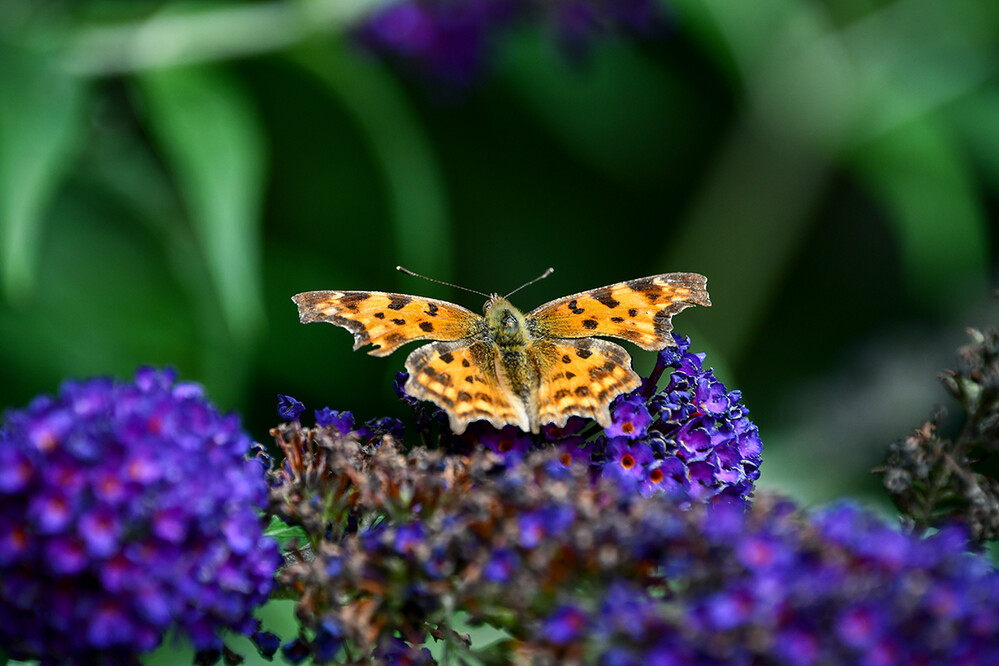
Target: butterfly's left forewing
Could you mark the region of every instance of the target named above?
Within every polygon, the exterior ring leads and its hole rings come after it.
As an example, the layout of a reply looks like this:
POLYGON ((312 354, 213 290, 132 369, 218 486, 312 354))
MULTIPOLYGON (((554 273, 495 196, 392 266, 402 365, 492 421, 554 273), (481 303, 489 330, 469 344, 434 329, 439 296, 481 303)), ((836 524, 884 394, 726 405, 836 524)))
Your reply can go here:
POLYGON ((646 350, 658 350, 674 344, 670 333, 672 329, 671 316, 692 305, 711 306, 706 287, 706 277, 691 273, 669 273, 619 283, 569 296, 544 304, 526 315, 528 328, 535 337, 569 338, 583 338, 593 336, 610 336, 628 340, 646 350))
POLYGON ((354 335, 354 350, 371 343, 374 347, 368 354, 384 357, 406 342, 418 340, 436 340, 449 341, 472 337, 482 332, 486 325, 484 318, 460 306, 444 301, 407 295, 370 291, 313 291, 298 294, 291 299, 297 304, 301 323, 325 321, 347 329, 354 335))

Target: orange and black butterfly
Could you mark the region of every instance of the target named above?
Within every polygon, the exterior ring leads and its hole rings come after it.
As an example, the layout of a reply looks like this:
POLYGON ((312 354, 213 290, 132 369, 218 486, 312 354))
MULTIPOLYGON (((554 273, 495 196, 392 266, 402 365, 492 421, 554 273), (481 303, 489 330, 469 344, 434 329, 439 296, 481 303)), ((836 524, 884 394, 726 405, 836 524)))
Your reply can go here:
POLYGON ((404 390, 413 397, 434 402, 448 413, 451 430, 460 435, 471 421, 486 420, 498 429, 510 423, 535 434, 543 423, 563 427, 570 416, 590 417, 606 428, 610 423, 609 405, 617 395, 634 390, 642 382, 631 366, 631 357, 622 346, 593 336, 609 336, 631 341, 645 350, 657 350, 673 345, 671 316, 692 305, 711 306, 704 275, 689 273, 667 273, 619 283, 554 300, 524 314, 503 297, 493 294, 484 306, 484 317, 450 302, 400 294, 369 291, 311 291, 293 296, 303 323, 325 321, 348 329, 355 337, 354 349, 371 344, 370 355, 384 356, 412 340, 435 340, 410 352, 405 364, 409 376, 404 390))

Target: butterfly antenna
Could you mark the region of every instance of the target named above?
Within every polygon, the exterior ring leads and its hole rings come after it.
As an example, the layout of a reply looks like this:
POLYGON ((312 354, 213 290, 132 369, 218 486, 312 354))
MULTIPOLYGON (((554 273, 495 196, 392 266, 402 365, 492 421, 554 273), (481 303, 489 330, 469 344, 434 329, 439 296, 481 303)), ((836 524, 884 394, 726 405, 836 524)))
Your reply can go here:
POLYGON ((504 298, 509 298, 510 296, 526 287, 531 285, 549 276, 554 272, 554 268, 550 267, 541 274, 541 275, 526 283, 522 285, 505 296, 504 298))
POLYGON ((414 272, 401 266, 397 266, 396 269, 401 272, 408 275, 455 288, 477 294, 490 299, 490 295, 465 287, 421 275, 414 272))

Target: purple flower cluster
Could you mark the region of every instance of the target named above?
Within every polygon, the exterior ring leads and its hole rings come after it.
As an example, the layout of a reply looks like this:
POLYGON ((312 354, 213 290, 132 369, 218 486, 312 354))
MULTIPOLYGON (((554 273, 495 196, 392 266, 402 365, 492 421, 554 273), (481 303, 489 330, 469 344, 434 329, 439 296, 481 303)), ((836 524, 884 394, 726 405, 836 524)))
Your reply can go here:
MULTIPOLYGON (((654 420, 645 432, 644 441, 663 462, 659 465, 668 488, 680 489, 694 500, 705 501, 720 497, 748 499, 758 477, 763 445, 757 428, 748 416, 749 410, 741 402, 741 391, 727 389, 714 375, 711 369, 703 370, 704 353, 690 353, 690 339, 674 334, 677 346, 664 349, 659 354, 656 367, 646 385, 639 393, 645 395, 654 390, 653 382, 659 376, 660 368, 673 368, 666 387, 651 398, 648 408, 654 420)), ((650 474, 654 473, 655 467, 650 467, 650 474)))
POLYGON ((284 519, 303 527, 317 557, 293 562, 281 572, 282 585, 301 594, 298 614, 308 631, 285 648, 289 656, 331 658, 342 651, 394 663, 387 655, 404 654, 405 663, 434 663, 423 647, 430 637, 449 642, 458 655, 474 646, 448 624, 457 610, 474 623, 488 623, 515 637, 488 647, 489 658, 505 663, 691 664, 789 664, 999 663, 999 575, 986 559, 966 552, 966 533, 951 528, 925 540, 901 533, 851 505, 837 506, 810 517, 783 501, 758 497, 750 509, 735 497, 706 504, 663 492, 644 497, 607 478, 594 482, 589 467, 565 465, 558 450, 503 456, 482 448, 467 456, 416 447, 403 455, 390 434, 378 442, 326 426, 310 429, 289 423, 275 430, 279 445, 296 463, 281 465, 270 503, 284 519))
POLYGON ((459 88, 467 86, 476 80, 486 65, 488 52, 497 32, 507 28, 516 15, 519 3, 515 0, 404 0, 390 4, 375 13, 356 30, 361 43, 371 51, 386 56, 418 75, 425 75, 448 86, 459 88))
POLYGON ((5 414, 0 440, 0 648, 16 659, 39 659, 48 663, 137 663, 137 655, 156 647, 170 628, 186 635, 198 650, 221 650, 220 629, 253 634, 257 624, 250 613, 267 598, 280 557, 275 543, 263 534, 260 512, 268 502, 265 471, 257 460, 246 459, 252 444, 234 415, 221 415, 204 397, 200 385, 175 382, 174 372, 140 369, 131 383, 102 378, 63 383, 57 396, 39 396, 26 408, 5 414))
POLYGON ((758 663, 800 666, 815 664, 999 664, 999 575, 985 558, 966 553, 967 532, 950 528, 924 540, 903 534, 853 505, 838 505, 807 519, 787 503, 764 501, 749 514, 734 506, 719 505, 691 513, 697 520, 679 529, 675 517, 643 521, 644 535, 637 546, 653 550, 672 581, 683 584, 667 599, 629 581, 615 582, 598 596, 564 603, 551 612, 523 649, 534 656, 565 659, 578 649, 601 655, 601 664, 684 664, 711 666, 758 663), (692 538, 690 528, 701 530, 692 538))
POLYGON ((618 34, 646 37, 664 34, 668 21, 663 5, 656 0, 554 0, 547 2, 528 0, 399 0, 374 13, 356 31, 359 41, 371 51, 390 58, 413 73, 452 88, 463 88, 475 82, 488 67, 491 53, 500 36, 516 24, 540 22, 553 32, 556 41, 570 57, 581 57, 596 39, 606 35, 618 34))

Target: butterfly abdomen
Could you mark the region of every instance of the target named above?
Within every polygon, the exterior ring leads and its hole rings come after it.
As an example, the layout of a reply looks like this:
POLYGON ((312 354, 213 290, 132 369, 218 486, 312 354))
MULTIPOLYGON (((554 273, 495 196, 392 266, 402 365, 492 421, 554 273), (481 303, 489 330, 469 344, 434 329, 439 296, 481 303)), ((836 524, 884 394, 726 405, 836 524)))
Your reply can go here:
POLYGON ((535 433, 539 431, 537 394, 540 381, 538 370, 525 346, 520 348, 511 348, 500 351, 496 358, 496 375, 509 392, 515 396, 522 405, 528 420, 526 429, 535 433))

